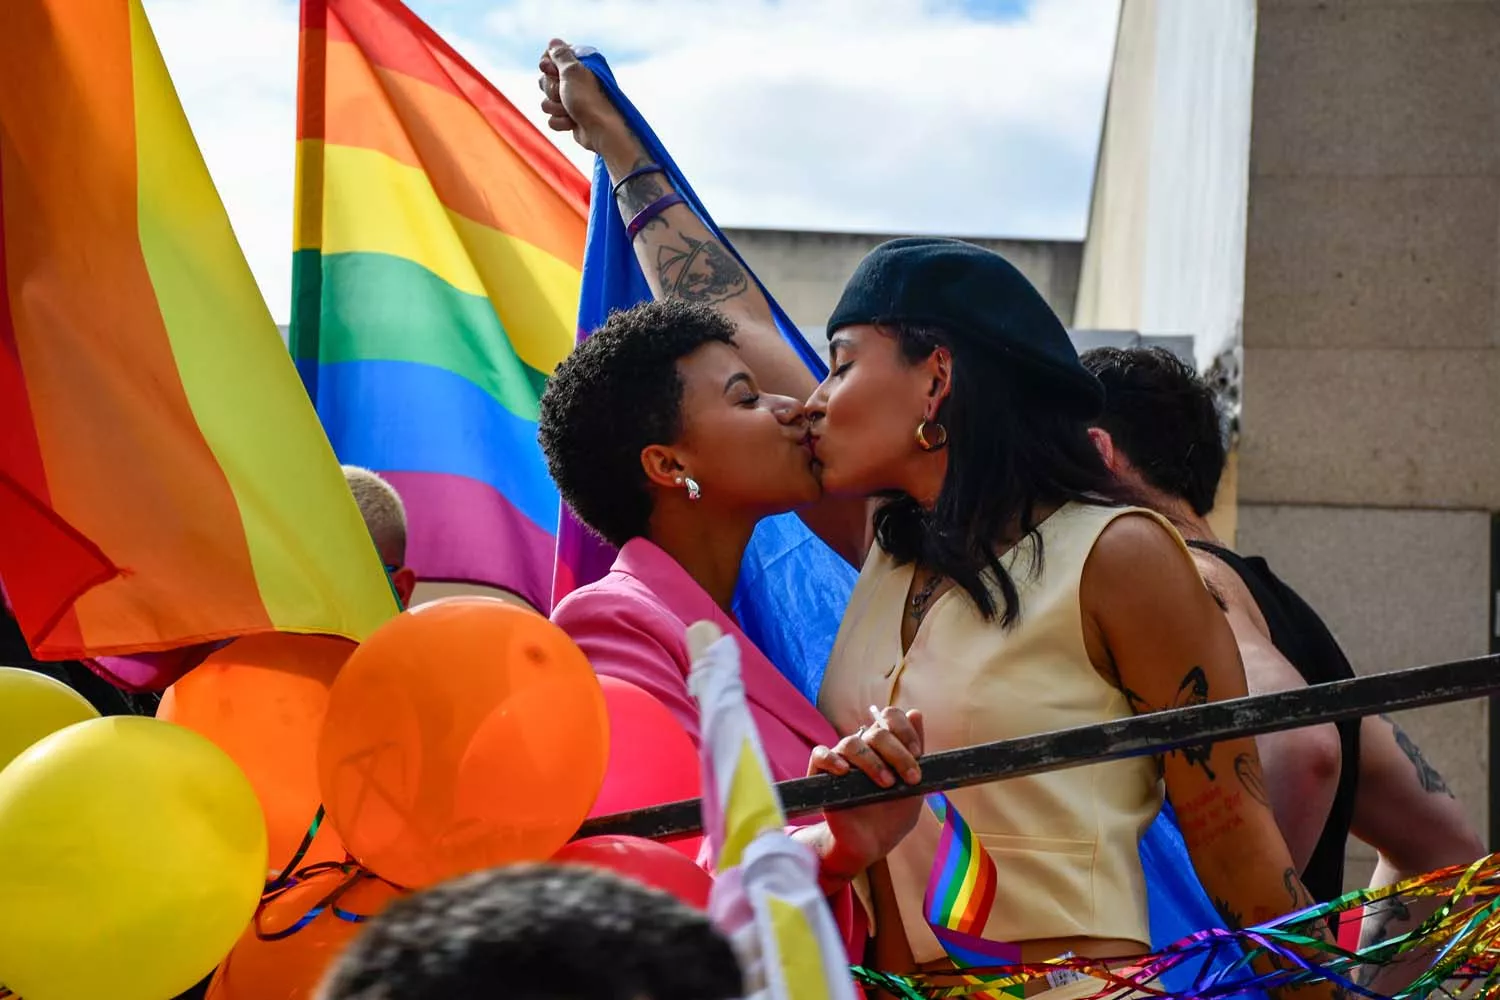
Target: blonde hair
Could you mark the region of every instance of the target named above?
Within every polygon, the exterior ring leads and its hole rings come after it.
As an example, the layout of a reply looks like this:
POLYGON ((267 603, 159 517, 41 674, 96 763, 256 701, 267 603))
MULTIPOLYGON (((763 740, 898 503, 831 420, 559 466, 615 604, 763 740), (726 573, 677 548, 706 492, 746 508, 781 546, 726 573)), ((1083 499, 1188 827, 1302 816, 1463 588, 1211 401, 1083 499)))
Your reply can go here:
POLYGON ((407 532, 405 507, 394 487, 373 471, 361 467, 346 465, 342 467, 348 485, 374 542, 383 560, 399 566, 404 564, 407 532))

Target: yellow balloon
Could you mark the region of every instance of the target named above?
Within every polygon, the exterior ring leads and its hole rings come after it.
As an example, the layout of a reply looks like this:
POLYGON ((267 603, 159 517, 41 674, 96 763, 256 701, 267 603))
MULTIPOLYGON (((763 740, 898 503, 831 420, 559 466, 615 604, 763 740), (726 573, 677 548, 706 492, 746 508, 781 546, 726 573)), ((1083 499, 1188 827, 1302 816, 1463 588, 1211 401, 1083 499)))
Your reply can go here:
POLYGON ((0 769, 41 738, 75 723, 99 717, 98 713, 86 699, 58 680, 31 670, 0 666, 0 769))
POLYGON ((176 725, 144 717, 107 717, 75 724, 40 740, 0 772, 0 981, 27 1000, 163 1000, 183 992, 207 975, 232 948, 258 905, 267 864, 266 827, 254 789, 230 757, 203 736, 176 725))

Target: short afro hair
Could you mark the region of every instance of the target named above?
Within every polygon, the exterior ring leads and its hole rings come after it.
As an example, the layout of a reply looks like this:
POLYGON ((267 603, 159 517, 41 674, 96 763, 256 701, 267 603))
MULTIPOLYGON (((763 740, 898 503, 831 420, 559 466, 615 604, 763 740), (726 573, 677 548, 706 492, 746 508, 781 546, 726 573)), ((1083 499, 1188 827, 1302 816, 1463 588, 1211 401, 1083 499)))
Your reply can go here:
POLYGON ((703 914, 657 890, 591 867, 526 865, 474 873, 400 899, 376 916, 340 957, 322 985, 319 1000, 563 1000, 727 1000, 741 996, 744 979, 732 949, 703 914))
POLYGON ((1199 517, 1211 512, 1227 457, 1227 437, 1224 419, 1213 388, 1188 364, 1163 347, 1100 348, 1084 352, 1080 361, 1105 386, 1105 411, 1094 423, 1109 433, 1117 447, 1152 487, 1187 502, 1199 517))
POLYGON ((676 363, 708 343, 734 344, 735 326, 726 316, 710 306, 667 298, 612 313, 606 322, 575 348, 550 377, 540 403, 539 440, 560 495, 582 522, 616 547, 647 533, 653 503, 639 455, 649 445, 674 443, 682 432, 681 407, 684 388, 676 363))

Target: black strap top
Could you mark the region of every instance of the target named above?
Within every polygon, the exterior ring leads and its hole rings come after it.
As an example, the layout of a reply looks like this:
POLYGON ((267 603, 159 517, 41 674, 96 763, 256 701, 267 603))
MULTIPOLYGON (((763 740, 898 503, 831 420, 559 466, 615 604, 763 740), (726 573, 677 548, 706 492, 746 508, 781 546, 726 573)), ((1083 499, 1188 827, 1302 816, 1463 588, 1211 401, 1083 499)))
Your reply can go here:
MULTIPOLYGON (((1316 611, 1273 572, 1261 557, 1245 557, 1223 547, 1196 540, 1187 542, 1191 547, 1209 553, 1235 571, 1243 581, 1267 622, 1272 643, 1310 685, 1352 678, 1356 676, 1340 646, 1316 611)), ((1360 719, 1337 723, 1341 743, 1342 763, 1335 797, 1325 826, 1302 876, 1306 888, 1320 902, 1328 902, 1343 894, 1345 850, 1353 815, 1358 778, 1360 719)))

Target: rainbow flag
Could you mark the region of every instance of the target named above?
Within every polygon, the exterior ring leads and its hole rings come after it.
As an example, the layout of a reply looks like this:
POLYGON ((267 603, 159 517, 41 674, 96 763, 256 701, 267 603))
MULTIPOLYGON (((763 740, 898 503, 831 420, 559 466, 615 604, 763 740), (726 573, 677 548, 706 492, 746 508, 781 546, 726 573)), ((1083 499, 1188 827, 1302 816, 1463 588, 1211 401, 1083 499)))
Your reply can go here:
POLYGON ((5 4, 0 40, 0 432, 0 572, 6 595, 34 653, 48 659, 158 650, 273 629, 363 637, 396 611, 379 559, 244 258, 188 125, 139 0, 26 0, 5 4))
POLYGON ((292 353, 340 460, 378 470, 400 491, 409 511, 408 561, 422 579, 481 583, 512 590, 543 610, 548 608, 559 501, 536 440, 538 401, 546 378, 574 345, 589 188, 581 173, 472 67, 398 0, 302 0, 292 353))
MULTIPOLYGON (((1016 945, 983 938, 983 932, 994 904, 998 878, 994 863, 972 830, 943 793, 927 795, 926 804, 943 826, 924 898, 924 917, 955 966, 959 969, 1008 965, 1021 962, 1021 949, 1016 945)), ((981 992, 985 997, 1025 996, 1025 984, 981 992)), ((965 976, 965 982, 978 986, 984 979, 965 976)))

